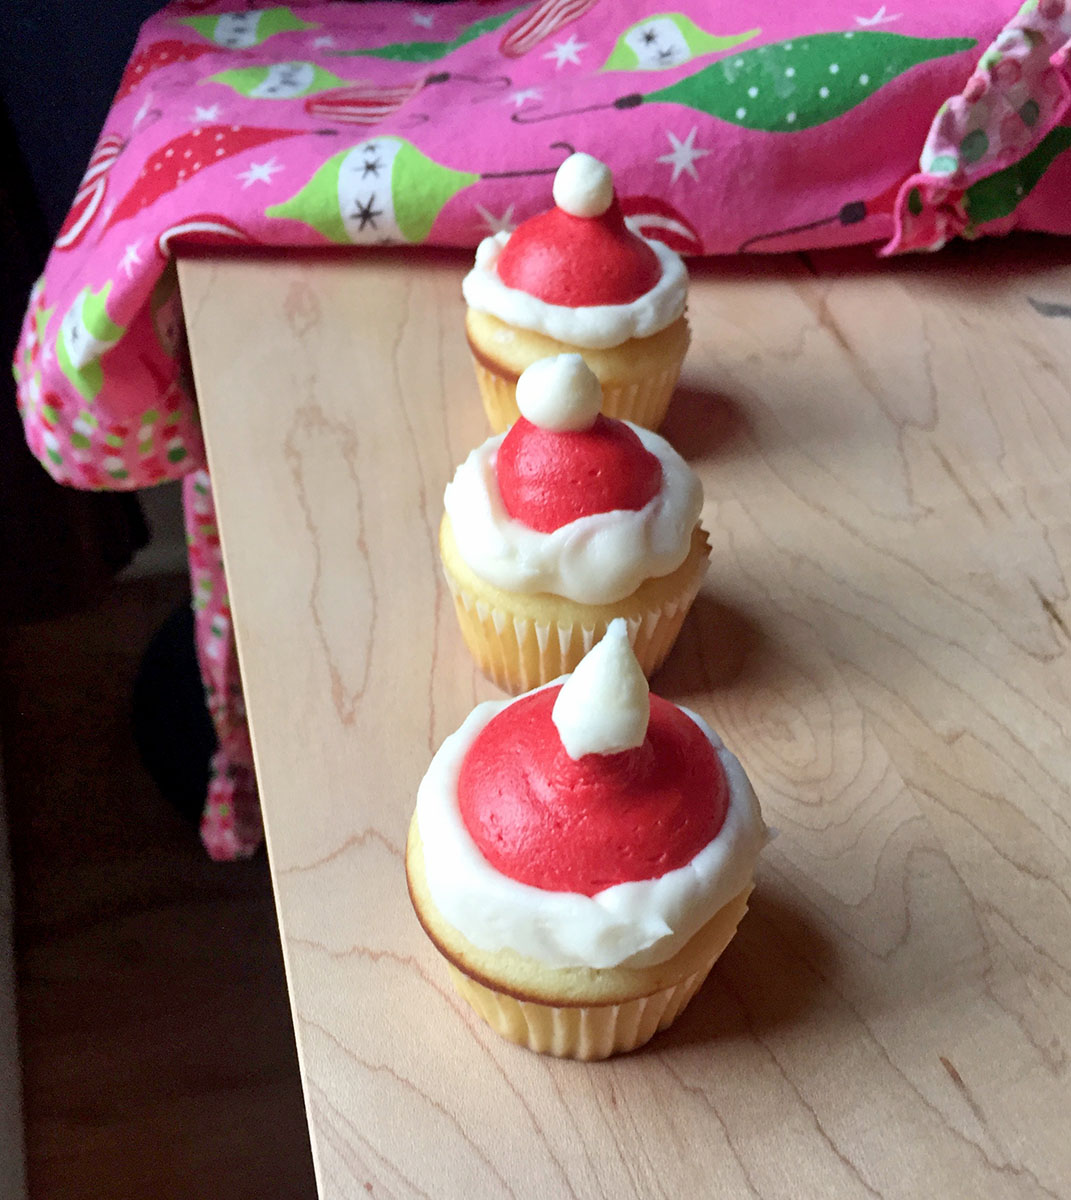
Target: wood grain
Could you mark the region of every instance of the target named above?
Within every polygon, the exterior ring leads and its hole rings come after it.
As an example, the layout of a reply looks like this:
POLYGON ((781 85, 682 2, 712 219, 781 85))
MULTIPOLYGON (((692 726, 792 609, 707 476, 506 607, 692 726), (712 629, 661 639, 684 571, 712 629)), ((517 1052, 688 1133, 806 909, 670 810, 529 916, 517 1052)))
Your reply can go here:
POLYGON ((443 487, 460 457, 486 434, 462 338, 461 257, 362 254, 360 260, 186 261, 181 277, 231 585, 322 1197, 464 1197, 1061 1197, 1071 1181, 1068 1033, 1071 1029, 1069 589, 1071 554, 1071 361, 1067 321, 1041 311, 1071 300, 1071 255, 1040 242, 993 246, 880 265, 861 253, 713 264, 696 272, 691 303, 694 343, 664 431, 703 476, 714 552, 707 582, 657 690, 701 709, 746 764, 778 836, 764 855, 751 914, 689 1012, 645 1053, 593 1067, 545 1060, 502 1043, 464 1011, 406 905, 401 849, 417 783, 434 748, 493 687, 475 675, 453 623, 434 548, 443 487))

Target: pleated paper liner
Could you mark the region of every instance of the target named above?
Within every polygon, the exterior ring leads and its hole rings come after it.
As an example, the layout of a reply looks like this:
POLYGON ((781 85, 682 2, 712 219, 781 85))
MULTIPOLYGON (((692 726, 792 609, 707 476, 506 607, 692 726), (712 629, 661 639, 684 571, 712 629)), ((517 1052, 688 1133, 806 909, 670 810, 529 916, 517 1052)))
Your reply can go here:
MULTIPOLYGON (((589 974, 609 980, 628 975, 663 983, 649 991, 638 987, 639 994, 606 1001, 552 1003, 544 995, 527 998, 504 979, 500 988, 491 977, 474 978, 439 945, 447 960, 450 977, 458 993, 489 1026, 506 1039, 531 1050, 557 1057, 593 1061, 639 1049, 660 1031, 668 1028, 687 1007, 732 939, 747 909, 750 885, 721 908, 665 966, 634 969, 611 968, 589 974), (677 963, 686 973, 673 979, 672 970, 677 963), (668 973, 668 981, 658 978, 668 973)), ((543 968, 548 987, 557 975, 570 973, 543 968)))
POLYGON ((466 332, 480 392, 490 424, 496 433, 504 432, 517 419, 516 382, 522 372, 535 362, 564 353, 579 353, 600 381, 603 391, 602 413, 653 429, 663 422, 691 339, 687 319, 683 315, 664 329, 647 337, 629 339, 619 345, 600 349, 586 348, 564 342, 533 330, 514 327, 494 317, 470 308, 466 313, 466 332))
POLYGON ((440 535, 445 577, 452 593, 462 635, 480 670, 500 688, 514 694, 533 688, 572 671, 604 634, 611 620, 622 616, 627 621, 630 640, 642 670, 650 677, 662 664, 671 650, 704 576, 710 547, 705 531, 697 525, 686 561, 667 577, 645 581, 636 591, 616 604, 583 605, 551 595, 515 595, 481 582, 461 561, 446 517, 440 535))
POLYGON ((709 965, 670 988, 617 1005, 584 1007, 558 1007, 520 1000, 493 990, 470 978, 448 962, 449 974, 457 992, 489 1026, 506 1039, 533 1051, 557 1057, 593 1061, 638 1049, 661 1030, 668 1028, 691 1000, 713 966, 713 958, 709 965))
POLYGON ((406 874, 410 898, 422 928, 445 960, 456 991, 488 1025, 507 1040, 542 1054, 591 1061, 638 1049, 659 1031, 668 1028, 693 998, 720 955, 732 939, 748 907, 750 884, 726 903, 666 962, 640 967, 622 966, 602 969, 549 967, 510 951, 481 951, 445 920, 432 899, 428 887, 418 821, 412 819, 406 844, 406 874))
MULTIPOLYGON (((534 622, 488 606, 482 601, 452 586, 456 612, 464 639, 482 673, 502 689, 513 694, 529 690, 573 671, 580 661, 605 634, 609 621, 605 620, 589 626, 534 622)), ((698 580, 696 588, 678 600, 670 600, 660 609, 646 612, 643 617, 628 617, 629 635, 642 670, 650 677, 663 664, 671 649, 698 588, 698 580)))
MULTIPOLYGON (((603 384, 602 414, 613 418, 622 419, 655 431, 664 420, 679 376, 680 363, 662 371, 635 381, 603 384)), ((473 357, 473 364, 482 401, 490 425, 494 433, 503 433, 517 420, 519 413, 516 401, 516 379, 497 373, 473 357)))

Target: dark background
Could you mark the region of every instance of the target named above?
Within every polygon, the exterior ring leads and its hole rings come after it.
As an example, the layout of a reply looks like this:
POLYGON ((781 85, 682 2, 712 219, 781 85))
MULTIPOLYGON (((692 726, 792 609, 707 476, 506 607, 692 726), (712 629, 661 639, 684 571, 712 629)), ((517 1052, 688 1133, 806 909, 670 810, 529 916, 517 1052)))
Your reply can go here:
POLYGON ((148 536, 134 496, 77 493, 54 484, 25 447, 15 404, 14 382, 9 367, 30 287, 43 268, 49 248, 75 193, 142 22, 162 5, 155 0, 0 0, 0 581, 0 621, 35 619, 78 607, 97 594, 148 536))
POLYGON ((14 873, 14 925, 25 1144, 30 1194, 42 1200, 201 1200, 315 1200, 315 1187, 266 857, 221 868, 207 859, 192 825, 166 801, 180 791, 192 816, 202 805, 209 761, 190 720, 211 731, 193 655, 186 573, 113 580, 147 534, 135 494, 79 492, 56 484, 25 447, 10 364, 29 293, 78 187, 139 29, 163 0, 0 0, 0 742, 3 746, 1 811, 6 808, 14 873))
MULTIPOLYGON (((62 223, 86 165, 142 22, 163 5, 157 0, 0 0, 0 106, 17 150, 13 183, 24 188, 40 220, 40 228, 50 243, 62 223)), ((3 157, 5 176, 13 160, 6 151, 3 157)))

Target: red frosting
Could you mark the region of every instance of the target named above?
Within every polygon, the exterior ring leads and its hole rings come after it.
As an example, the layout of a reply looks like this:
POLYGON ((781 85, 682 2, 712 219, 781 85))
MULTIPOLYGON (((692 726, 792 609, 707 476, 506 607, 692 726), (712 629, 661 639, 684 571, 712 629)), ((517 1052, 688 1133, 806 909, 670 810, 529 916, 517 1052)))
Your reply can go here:
POLYGON ((462 820, 483 856, 499 872, 519 882, 543 889, 592 895, 619 883, 657 878, 688 863, 720 833, 730 798, 724 770, 708 738, 682 710, 652 694, 648 734, 642 747, 612 755, 587 755, 576 761, 568 757, 550 716, 560 686, 525 695, 497 714, 479 734, 467 754, 459 775, 458 796, 462 820))
POLYGON ((573 308, 600 305, 629 304, 657 285, 662 271, 657 255, 644 241, 627 228, 616 198, 600 218, 576 217, 556 207, 525 221, 515 230, 497 260, 497 272, 503 283, 549 303, 573 308))
POLYGON ((599 415, 591 429, 572 432, 554 432, 540 428, 521 416, 512 426, 498 450, 495 463, 499 489, 506 511, 511 517, 540 532, 550 532, 583 516, 609 511, 642 509, 659 491, 662 479, 661 464, 625 423, 599 415))

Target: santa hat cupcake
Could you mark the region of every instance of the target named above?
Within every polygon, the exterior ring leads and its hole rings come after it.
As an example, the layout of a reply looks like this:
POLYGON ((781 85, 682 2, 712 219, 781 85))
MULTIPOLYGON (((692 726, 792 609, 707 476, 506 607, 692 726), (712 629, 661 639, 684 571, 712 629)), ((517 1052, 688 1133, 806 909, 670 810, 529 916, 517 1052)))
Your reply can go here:
POLYGON ((739 763, 698 715, 651 695, 620 620, 570 676, 509 702, 482 704, 438 750, 420 786, 407 846, 406 865, 411 899, 422 926, 447 961, 456 989, 484 1020, 505 1037, 534 1050, 570 1058, 598 1059, 637 1048, 674 1020, 697 991, 745 913, 757 856, 767 838, 757 801, 739 763))
POLYGON ((609 168, 588 154, 576 153, 563 162, 554 179, 555 207, 522 223, 512 234, 498 234, 481 242, 474 267, 462 284, 467 305, 466 329, 484 405, 493 428, 502 432, 517 418, 516 383, 522 372, 535 361, 566 352, 581 353, 603 386, 604 412, 654 429, 663 420, 690 339, 685 312, 688 274, 680 257, 662 243, 644 238, 628 227, 616 200, 609 168))
POLYGON ((616 618, 624 618, 643 670, 650 675, 664 662, 703 578, 710 548, 699 520, 703 499, 700 480, 666 441, 648 430, 602 415, 600 382, 578 353, 533 363, 519 380, 516 391, 521 415, 506 434, 490 438, 467 457, 446 489, 439 547, 463 637, 482 671, 502 688, 516 693, 571 671, 616 618))

